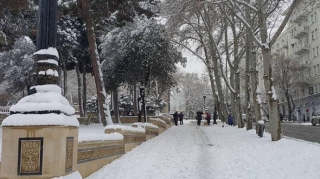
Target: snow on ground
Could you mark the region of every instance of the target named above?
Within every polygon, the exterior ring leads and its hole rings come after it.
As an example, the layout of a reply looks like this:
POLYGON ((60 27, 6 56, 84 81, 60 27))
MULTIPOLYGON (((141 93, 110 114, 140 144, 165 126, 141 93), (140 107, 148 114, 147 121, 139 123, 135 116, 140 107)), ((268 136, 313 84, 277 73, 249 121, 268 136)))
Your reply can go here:
POLYGON ((226 126, 222 128, 221 124, 207 127, 203 126, 197 126, 195 120, 186 120, 183 125, 173 126, 165 132, 135 148, 118 159, 89 176, 85 179, 106 179, 104 178, 131 179, 178 179, 182 178, 191 179, 290 179, 299 179, 303 178, 312 179, 318 179, 320 175, 320 146, 319 144, 285 138, 273 143, 269 133, 264 133, 264 138, 259 138, 253 130, 248 131, 234 127, 226 126))
MULTIPOLYGON (((173 179, 171 178, 180 179, 184 178, 189 179, 293 179, 318 179, 320 175, 320 145, 316 143, 306 142, 306 141, 284 138, 277 142, 272 142, 269 133, 264 133, 264 138, 259 138, 253 130, 248 131, 235 127, 225 126, 223 129, 220 124, 212 126, 197 126, 195 120, 185 120, 184 125, 174 126, 158 136, 145 142, 103 168, 89 176, 85 179, 104 179, 108 178, 127 179, 173 179)), ((88 134, 103 134, 105 127, 100 124, 94 124, 90 125, 80 125, 79 132, 79 138, 88 134)), ((2 128, 0 128, 0 136, 2 139, 2 128)), ((132 124, 122 124, 128 126, 132 124)))

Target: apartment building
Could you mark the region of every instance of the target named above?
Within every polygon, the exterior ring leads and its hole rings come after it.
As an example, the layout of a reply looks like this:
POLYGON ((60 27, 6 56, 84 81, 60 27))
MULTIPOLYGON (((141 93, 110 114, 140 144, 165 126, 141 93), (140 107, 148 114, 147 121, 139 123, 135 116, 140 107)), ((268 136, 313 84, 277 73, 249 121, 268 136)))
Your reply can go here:
MULTIPOLYGON (((309 74, 301 75, 300 82, 301 80, 300 90, 296 90, 293 95, 295 107, 294 117, 298 120, 302 121, 304 115, 306 120, 311 119, 312 114, 320 109, 320 36, 320 0, 301 0, 300 2, 294 10, 284 32, 279 37, 273 46, 271 50, 273 58, 275 61, 277 56, 283 55, 290 58, 296 58, 301 60, 301 64, 307 64, 310 66, 310 70, 309 74)), ((286 117, 288 115, 288 111, 286 101, 283 95, 278 95, 280 110, 286 117)), ((260 62, 258 68, 262 68, 261 60, 258 55, 258 62, 260 62)), ((263 76, 259 73, 259 77, 263 76)))

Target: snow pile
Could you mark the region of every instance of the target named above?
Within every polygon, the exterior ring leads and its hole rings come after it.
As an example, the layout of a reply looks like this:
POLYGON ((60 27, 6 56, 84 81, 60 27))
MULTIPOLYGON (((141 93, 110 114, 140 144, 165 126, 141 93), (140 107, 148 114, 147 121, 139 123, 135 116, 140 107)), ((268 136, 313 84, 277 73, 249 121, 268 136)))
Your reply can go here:
POLYGON ((123 135, 115 132, 110 134, 98 133, 79 133, 78 140, 79 143, 82 143, 90 141, 99 141, 116 140, 123 140, 123 135))
POLYGON ((42 49, 34 53, 34 55, 48 55, 57 56, 55 57, 59 58, 58 52, 56 48, 50 47, 47 49, 42 49))
POLYGON ((23 98, 15 105, 11 106, 10 111, 15 112, 24 112, 45 111, 60 111, 68 115, 71 115, 75 113, 75 109, 71 106, 70 105, 67 99, 65 98, 60 94, 55 92, 37 92, 37 93, 27 96, 23 98))
POLYGON ((112 129, 116 130, 117 129, 121 129, 123 131, 127 131, 140 132, 144 132, 144 133, 146 132, 144 128, 140 127, 135 127, 120 125, 108 125, 104 128, 107 129, 112 129))
POLYGON ((41 93, 48 92, 54 92, 60 94, 62 93, 60 92, 62 92, 60 87, 57 85, 48 84, 46 85, 42 85, 32 86, 30 89, 30 90, 35 89, 36 89, 37 92, 43 92, 41 93))
POLYGON ((51 114, 16 114, 8 116, 7 118, 3 120, 2 125, 3 126, 40 126, 44 125, 55 126, 72 126, 79 127, 79 123, 76 117, 74 116, 67 116, 63 114, 49 113, 51 114))
POLYGON ((146 123, 136 122, 131 125, 135 125, 143 128, 149 127, 150 128, 154 128, 158 129, 158 126, 155 125, 150 123, 146 123))
POLYGON ((159 118, 149 118, 149 120, 156 121, 158 121, 164 124, 166 124, 166 122, 159 118))

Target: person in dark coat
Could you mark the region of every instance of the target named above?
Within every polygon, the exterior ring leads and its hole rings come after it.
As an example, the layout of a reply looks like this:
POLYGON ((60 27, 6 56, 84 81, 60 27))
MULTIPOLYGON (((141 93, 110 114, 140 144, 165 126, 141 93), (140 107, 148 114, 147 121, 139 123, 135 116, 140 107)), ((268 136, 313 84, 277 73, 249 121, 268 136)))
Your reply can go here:
POLYGON ((200 126, 202 118, 202 116, 203 112, 200 110, 198 110, 197 114, 196 112, 197 116, 196 117, 197 121, 197 125, 200 126))
POLYGON ((233 126, 233 118, 231 114, 230 113, 228 117, 228 121, 229 127, 230 125, 233 126))
POLYGON ((206 111, 206 116, 207 124, 210 125, 211 116, 210 112, 206 111))
POLYGON ((183 118, 184 116, 182 112, 180 112, 179 115, 180 125, 184 124, 183 123, 183 118))
POLYGON ((176 111, 173 115, 174 120, 176 127, 178 124, 178 112, 176 111))
POLYGON ((280 121, 283 122, 283 115, 284 114, 280 113, 280 121))
POLYGON ((213 117, 213 124, 218 124, 216 123, 217 117, 217 111, 215 107, 213 117))

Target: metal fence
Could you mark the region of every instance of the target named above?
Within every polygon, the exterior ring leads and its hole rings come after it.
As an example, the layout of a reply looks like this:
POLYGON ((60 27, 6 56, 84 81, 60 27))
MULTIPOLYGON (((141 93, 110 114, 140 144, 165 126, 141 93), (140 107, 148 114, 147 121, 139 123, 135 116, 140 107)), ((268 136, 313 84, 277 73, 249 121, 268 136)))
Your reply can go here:
POLYGON ((10 114, 9 108, 10 110, 10 106, 0 106, 0 114, 10 114))

